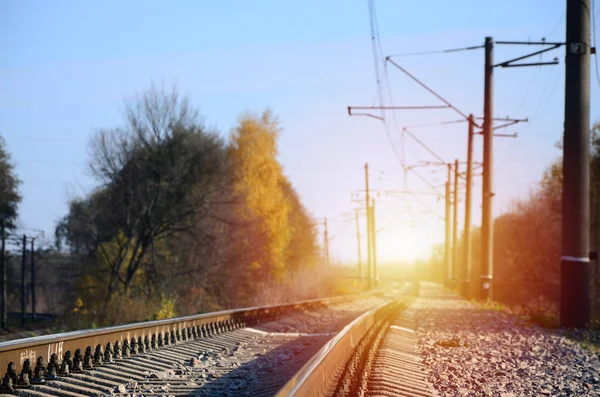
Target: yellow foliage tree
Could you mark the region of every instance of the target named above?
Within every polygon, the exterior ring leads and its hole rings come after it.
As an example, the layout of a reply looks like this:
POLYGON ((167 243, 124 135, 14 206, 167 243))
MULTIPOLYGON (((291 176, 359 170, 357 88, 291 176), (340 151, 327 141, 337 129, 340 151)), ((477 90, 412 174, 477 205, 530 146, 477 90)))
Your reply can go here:
POLYGON ((268 109, 259 117, 252 115, 245 115, 240 118, 239 125, 232 131, 229 155, 235 176, 234 193, 243 199, 240 211, 243 218, 251 223, 253 233, 246 233, 240 244, 243 250, 254 253, 250 262, 250 268, 260 274, 279 281, 285 272, 286 249, 290 240, 290 232, 288 222, 290 207, 282 188, 284 178, 281 166, 277 160, 277 140, 280 130, 279 122, 268 109))

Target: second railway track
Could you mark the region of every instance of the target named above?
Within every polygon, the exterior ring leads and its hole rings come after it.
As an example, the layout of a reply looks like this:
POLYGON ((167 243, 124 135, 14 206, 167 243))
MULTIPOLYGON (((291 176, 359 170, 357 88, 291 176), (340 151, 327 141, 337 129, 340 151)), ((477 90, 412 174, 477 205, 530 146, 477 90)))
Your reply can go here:
POLYGON ((198 396, 233 395, 269 396, 274 394, 327 342, 345 325, 361 314, 390 300, 389 296, 380 294, 310 301, 287 305, 226 312, 112 328, 105 330, 84 331, 55 336, 51 335, 0 344, 0 362, 7 370, 3 375, 2 392, 27 396, 62 396, 123 395, 194 395, 198 396), (116 342, 104 342, 112 337, 116 342))

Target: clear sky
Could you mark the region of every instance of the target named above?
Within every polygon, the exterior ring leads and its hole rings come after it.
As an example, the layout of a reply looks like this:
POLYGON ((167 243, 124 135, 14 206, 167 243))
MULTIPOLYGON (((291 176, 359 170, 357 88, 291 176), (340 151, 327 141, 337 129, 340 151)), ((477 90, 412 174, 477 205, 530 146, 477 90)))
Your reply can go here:
MULTIPOLYGON (((364 188, 364 162, 371 164, 371 186, 381 192, 377 200, 380 260, 424 254, 429 243, 443 239, 443 225, 437 216, 423 212, 426 208, 411 197, 406 204, 384 192, 404 187, 403 172, 381 122, 367 117, 347 117, 347 105, 373 105, 377 92, 370 36, 367 0, 251 1, 4 1, 0 4, 0 133, 6 140, 22 182, 19 225, 52 233, 56 221, 66 213, 69 198, 86 194, 96 184, 86 170, 87 140, 96 129, 120 126, 124 99, 148 88, 152 81, 177 86, 202 113, 206 124, 227 135, 241 112, 272 108, 280 118, 284 129, 280 142, 280 162, 315 218, 329 217, 332 257, 347 261, 356 260, 356 230, 348 215, 359 205, 352 202, 351 191, 364 188)), ((383 55, 478 45, 489 35, 498 40, 564 40, 566 2, 555 0, 415 1, 375 0, 383 55)), ((559 151, 553 147, 562 135, 564 74, 563 48, 543 56, 542 61, 558 57, 561 66, 495 69, 495 116, 529 117, 529 122, 506 131, 519 133, 518 139, 501 138, 495 139, 495 215, 507 210, 515 199, 524 198, 559 151)), ((465 112, 480 116, 483 108, 483 51, 399 58, 395 59, 465 112)), ((388 130, 399 155, 408 164, 434 159, 408 137, 402 154, 397 127, 454 119, 457 115, 445 110, 399 112, 388 114, 388 130)), ((411 130, 445 160, 466 159, 466 125, 450 127, 422 128, 411 130)), ((387 104, 404 105, 434 105, 440 103, 388 64, 383 90, 387 104)), ((497 62, 538 49, 534 47, 496 47, 497 62)), ((420 169, 420 173, 437 186, 444 184, 444 169, 420 169)), ((592 72, 592 121, 597 116, 598 81, 592 72)), ((474 191, 474 224, 479 224, 480 178, 474 191)), ((443 215, 443 203, 423 195, 424 204, 443 215)), ((407 187, 422 191, 425 185, 409 173, 407 187)), ((475 137, 475 161, 481 161, 481 137, 475 137)))

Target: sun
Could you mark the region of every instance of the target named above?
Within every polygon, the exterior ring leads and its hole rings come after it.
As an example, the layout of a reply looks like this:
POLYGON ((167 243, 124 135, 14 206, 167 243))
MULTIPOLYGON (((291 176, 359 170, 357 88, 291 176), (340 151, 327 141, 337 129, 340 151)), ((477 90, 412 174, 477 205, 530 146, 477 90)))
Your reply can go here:
POLYGON ((435 243, 435 233, 427 227, 415 228, 408 228, 404 227, 391 230, 387 233, 378 234, 377 239, 377 259, 379 263, 401 262, 410 263, 420 259, 424 259, 430 257, 432 245, 435 243))

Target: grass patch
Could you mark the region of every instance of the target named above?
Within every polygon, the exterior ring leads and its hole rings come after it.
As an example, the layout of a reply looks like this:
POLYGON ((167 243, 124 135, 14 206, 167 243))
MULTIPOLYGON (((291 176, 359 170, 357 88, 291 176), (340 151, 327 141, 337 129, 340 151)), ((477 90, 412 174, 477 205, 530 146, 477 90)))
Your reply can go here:
POLYGON ((564 335, 568 338, 576 342, 583 348, 594 352, 600 355, 600 329, 579 329, 577 330, 571 329, 564 331, 564 335))
POLYGON ((529 305, 511 307, 495 301, 482 302, 478 301, 472 301, 476 306, 482 309, 496 311, 508 314, 519 318, 530 324, 533 324, 548 329, 555 329, 560 327, 557 306, 541 299, 540 299, 527 304, 529 305))

